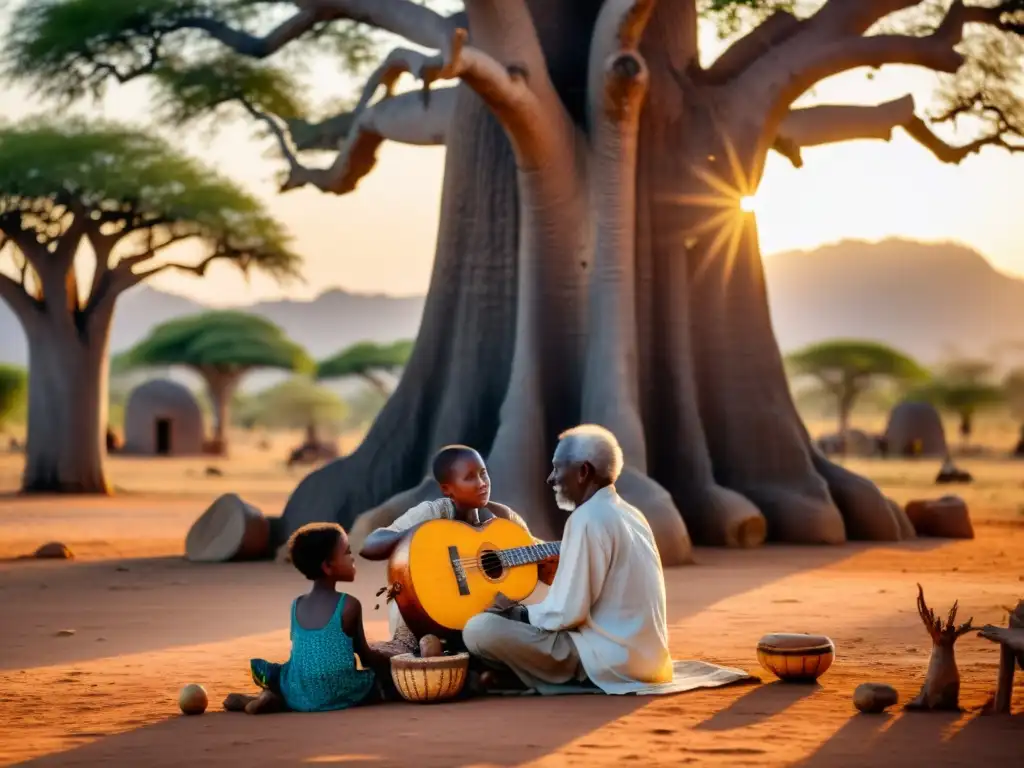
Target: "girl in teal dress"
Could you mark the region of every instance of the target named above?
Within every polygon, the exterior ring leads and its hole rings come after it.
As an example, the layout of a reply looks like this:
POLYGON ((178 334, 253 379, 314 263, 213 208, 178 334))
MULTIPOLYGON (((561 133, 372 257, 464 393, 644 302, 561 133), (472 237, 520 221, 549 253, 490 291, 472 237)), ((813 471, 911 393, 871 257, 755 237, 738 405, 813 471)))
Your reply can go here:
POLYGON ((290 633, 292 646, 289 660, 282 665, 257 658, 250 661, 251 676, 262 690, 257 697, 231 693, 224 703, 225 709, 256 714, 287 710, 306 712, 339 710, 387 697, 391 688, 389 656, 372 649, 365 640, 361 603, 354 597, 336 590, 337 583, 354 581, 355 563, 344 529, 334 524, 311 524, 298 529, 289 540, 288 547, 293 565, 313 583, 310 592, 295 599, 291 606, 290 633), (357 669, 356 653, 366 669, 357 669))

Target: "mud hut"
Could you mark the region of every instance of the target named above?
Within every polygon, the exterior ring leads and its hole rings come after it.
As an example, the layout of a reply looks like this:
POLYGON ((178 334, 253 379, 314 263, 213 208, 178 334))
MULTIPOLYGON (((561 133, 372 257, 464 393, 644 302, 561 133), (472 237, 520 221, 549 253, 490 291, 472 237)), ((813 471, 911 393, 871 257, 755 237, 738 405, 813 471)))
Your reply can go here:
POLYGON ((898 404, 891 410, 885 434, 889 455, 895 457, 917 456, 928 457, 943 457, 947 455, 947 445, 941 418, 937 410, 931 403, 907 400, 898 404))
POLYGON ((134 454, 168 456, 197 455, 203 452, 204 429, 202 413, 193 395, 185 386, 169 380, 159 379, 144 383, 131 392, 125 409, 124 452, 134 454))

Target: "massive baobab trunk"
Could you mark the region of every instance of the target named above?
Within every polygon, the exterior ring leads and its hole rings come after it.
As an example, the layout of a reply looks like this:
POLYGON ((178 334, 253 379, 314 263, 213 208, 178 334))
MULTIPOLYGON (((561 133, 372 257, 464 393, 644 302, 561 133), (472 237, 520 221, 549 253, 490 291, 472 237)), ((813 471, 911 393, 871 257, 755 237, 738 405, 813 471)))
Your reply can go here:
POLYGON ((22 318, 29 345, 29 382, 28 427, 22 487, 24 492, 103 494, 109 491, 104 471, 107 389, 109 321, 81 330, 66 322, 68 317, 55 316, 39 308, 35 314, 22 318))
MULTIPOLYGON (((755 547, 765 539, 836 544, 850 536, 894 540, 913 533, 900 512, 871 483, 831 464, 814 449, 791 398, 771 323, 753 215, 740 212, 740 197, 754 192, 781 119, 766 106, 758 110, 758 82, 719 82, 696 75, 696 4, 666 0, 568 0, 528 3, 547 67, 533 55, 520 4, 471 0, 467 5, 473 52, 502 64, 481 77, 478 60, 432 65, 464 81, 456 93, 431 96, 453 100, 436 262, 419 338, 400 385, 355 453, 314 472, 299 484, 285 511, 286 532, 310 520, 335 519, 350 527, 363 512, 358 532, 388 521, 438 489, 426 477, 432 453, 444 443, 467 442, 488 455, 496 497, 521 512, 539 537, 557 536, 564 522, 542 482, 559 431, 583 420, 611 427, 623 443, 627 466, 619 490, 649 516, 667 565, 690 559, 690 531, 698 543, 755 547)), ((349 158, 350 165, 365 172, 366 158, 349 158)))

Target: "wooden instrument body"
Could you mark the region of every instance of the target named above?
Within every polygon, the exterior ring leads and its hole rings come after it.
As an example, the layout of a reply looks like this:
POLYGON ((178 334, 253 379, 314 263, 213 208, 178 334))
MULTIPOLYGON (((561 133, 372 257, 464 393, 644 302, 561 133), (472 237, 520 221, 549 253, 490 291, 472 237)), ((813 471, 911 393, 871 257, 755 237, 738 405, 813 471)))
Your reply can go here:
POLYGON ((512 600, 523 600, 533 592, 539 581, 537 563, 505 567, 494 554, 499 551, 531 546, 535 543, 529 533, 518 525, 504 518, 494 518, 478 528, 460 521, 440 519, 422 523, 403 537, 389 559, 388 580, 402 616, 410 630, 419 638, 428 633, 444 637, 460 632, 471 618, 490 607, 499 593, 512 600))

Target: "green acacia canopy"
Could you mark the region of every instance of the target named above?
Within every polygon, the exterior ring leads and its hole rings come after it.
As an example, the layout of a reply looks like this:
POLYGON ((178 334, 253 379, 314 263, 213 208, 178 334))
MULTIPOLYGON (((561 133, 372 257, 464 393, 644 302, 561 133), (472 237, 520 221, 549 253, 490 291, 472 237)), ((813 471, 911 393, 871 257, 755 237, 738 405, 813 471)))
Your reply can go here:
MULTIPOLYGON (((260 107, 283 117, 298 113, 301 103, 294 95, 300 91, 286 60, 274 67, 260 61, 270 52, 261 37, 295 12, 295 3, 284 0, 29 0, 14 12, 4 55, 7 73, 35 85, 43 94, 64 100, 99 94, 110 80, 126 81, 141 75, 155 75, 164 105, 175 103, 171 114, 188 119, 220 103, 243 95, 260 107), (181 55, 187 52, 187 65, 181 55)), ((376 32, 351 20, 318 23, 289 53, 321 52, 340 56, 349 69, 356 70, 374 60, 376 32)))
MULTIPOLYGON (((33 85, 41 94, 65 101, 100 94, 111 80, 125 82, 141 76, 152 76, 157 89, 157 102, 165 117, 181 122, 204 116, 223 104, 243 98, 259 110, 286 119, 299 117, 308 112, 295 71, 294 59, 314 52, 335 56, 349 72, 358 72, 379 58, 381 36, 375 29, 348 19, 325 19, 279 52, 266 35, 297 11, 294 0, 25 0, 14 13, 3 56, 7 75, 33 85), (274 53, 274 65, 265 59, 274 53)), ((698 0, 699 9, 725 36, 759 23, 774 12, 793 9, 794 0, 698 0)), ((464 4, 453 0, 416 0, 447 14, 464 4)))
POLYGON ((928 373, 910 357, 886 345, 877 342, 857 340, 834 340, 814 344, 788 356, 786 362, 792 374, 798 376, 811 376, 819 379, 827 386, 836 386, 843 382, 851 382, 878 377, 884 377, 903 382, 923 381, 928 373))
POLYGON ((315 365, 303 348, 288 338, 278 326, 262 317, 235 311, 212 311, 170 321, 154 328, 146 338, 114 362, 118 369, 166 365, 177 365, 225 372, 246 370, 252 368, 274 368, 305 373, 312 372, 315 365))
POLYGON ((26 371, 22 367, 4 364, 0 364, 0 428, 4 425, 10 418, 23 409, 28 383, 26 371))
POLYGON ((317 367, 317 378, 322 380, 352 376, 361 376, 375 370, 394 370, 405 365, 411 353, 413 344, 412 340, 402 340, 389 344, 377 344, 370 342, 360 342, 327 359, 320 362, 317 367))
POLYGON ((270 428, 301 428, 313 424, 320 426, 339 426, 347 415, 347 406, 336 394, 305 377, 295 376, 257 394, 246 409, 248 416, 257 423, 270 428))
POLYGON ((255 266, 279 278, 294 276, 301 259, 289 249, 289 237, 284 228, 266 213, 260 201, 229 180, 176 151, 165 140, 130 128, 111 124, 76 120, 52 123, 37 119, 0 128, 0 217, 18 219, 17 226, 34 228, 40 239, 61 237, 60 217, 71 207, 77 214, 89 216, 99 226, 111 226, 127 232, 143 230, 153 234, 158 242, 196 238, 203 241, 221 258, 232 258, 243 267, 255 266))

